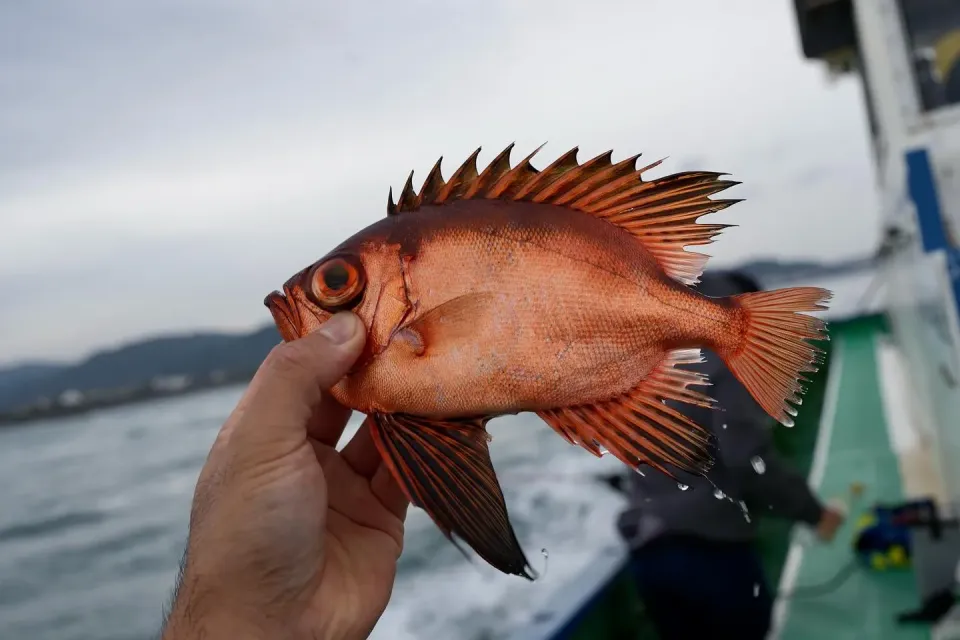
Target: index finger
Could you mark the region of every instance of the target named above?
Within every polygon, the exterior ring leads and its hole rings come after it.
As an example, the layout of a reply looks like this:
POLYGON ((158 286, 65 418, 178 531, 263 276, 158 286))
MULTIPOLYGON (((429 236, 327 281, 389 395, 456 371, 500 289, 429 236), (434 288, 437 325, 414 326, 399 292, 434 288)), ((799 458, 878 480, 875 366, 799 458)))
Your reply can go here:
POLYGON ((315 407, 307 426, 307 433, 311 438, 334 448, 340 439, 353 412, 350 408, 344 406, 338 402, 328 393, 323 392, 320 404, 315 407))

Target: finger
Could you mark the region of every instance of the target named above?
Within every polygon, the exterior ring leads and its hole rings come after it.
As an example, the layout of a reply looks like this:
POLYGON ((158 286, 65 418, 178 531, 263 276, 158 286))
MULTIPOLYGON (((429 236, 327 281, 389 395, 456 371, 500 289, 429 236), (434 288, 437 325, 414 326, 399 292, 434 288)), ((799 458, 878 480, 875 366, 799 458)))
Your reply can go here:
POLYGON ((236 406, 221 427, 214 440, 199 474, 195 494, 196 500, 202 492, 213 490, 217 483, 211 479, 223 475, 223 468, 226 463, 228 444, 232 433, 236 425, 241 421, 245 411, 250 401, 249 384, 236 406))
POLYGON ((341 455, 344 459, 357 474, 370 479, 381 464, 381 456, 374 443, 370 430, 372 423, 372 417, 367 417, 357 432, 342 450, 341 455))
POLYGON ((259 450, 271 457, 273 451, 300 445, 306 437, 306 429, 316 407, 322 403, 323 392, 335 384, 345 375, 362 351, 365 335, 361 321, 351 312, 343 312, 333 316, 316 331, 300 339, 280 345, 271 351, 250 383, 246 407, 230 436, 231 442, 252 451, 259 450))
POLYGON ((307 426, 307 433, 312 439, 335 448, 353 412, 351 409, 340 404, 328 393, 324 393, 320 404, 314 408, 307 426))
POLYGON ((241 398, 238 404, 219 430, 209 450, 199 474, 197 487, 206 486, 209 477, 223 466, 230 436, 235 426, 242 416, 247 402, 246 392, 241 398))
POLYGON ((213 446, 221 448, 225 447, 235 426, 241 419, 250 403, 250 385, 248 384, 234 409, 230 414, 218 433, 218 434, 213 446))
POLYGON ((371 490, 384 507, 402 520, 405 519, 409 504, 409 500, 392 476, 386 465, 381 464, 375 472, 371 481, 371 490))

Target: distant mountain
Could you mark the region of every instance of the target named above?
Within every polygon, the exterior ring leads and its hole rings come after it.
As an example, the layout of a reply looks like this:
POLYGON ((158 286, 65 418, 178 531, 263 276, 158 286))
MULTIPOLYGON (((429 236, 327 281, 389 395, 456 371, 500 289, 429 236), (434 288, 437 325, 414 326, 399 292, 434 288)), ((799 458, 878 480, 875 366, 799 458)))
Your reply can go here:
POLYGON ((65 369, 67 365, 52 363, 45 363, 31 362, 11 366, 0 369, 0 393, 6 388, 35 381, 54 374, 59 371, 65 369))
POLYGON ((188 376, 194 378, 206 378, 218 374, 232 378, 250 374, 257 368, 271 348, 281 340, 274 326, 270 325, 251 333, 235 335, 212 332, 150 338, 113 349, 98 352, 78 364, 68 366, 46 365, 27 365, 0 371, 0 413, 36 403, 44 398, 52 399, 69 390, 83 392, 135 388, 150 384, 155 378, 169 376, 188 376))

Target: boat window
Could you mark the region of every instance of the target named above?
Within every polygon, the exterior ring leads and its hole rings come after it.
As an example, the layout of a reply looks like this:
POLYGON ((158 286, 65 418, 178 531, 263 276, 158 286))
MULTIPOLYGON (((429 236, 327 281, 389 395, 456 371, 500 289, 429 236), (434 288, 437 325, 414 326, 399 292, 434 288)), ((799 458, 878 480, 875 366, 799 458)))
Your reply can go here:
POLYGON ((926 111, 934 110, 948 105, 960 104, 960 3, 956 0, 900 0, 901 12, 906 33, 909 52, 922 108, 926 111))

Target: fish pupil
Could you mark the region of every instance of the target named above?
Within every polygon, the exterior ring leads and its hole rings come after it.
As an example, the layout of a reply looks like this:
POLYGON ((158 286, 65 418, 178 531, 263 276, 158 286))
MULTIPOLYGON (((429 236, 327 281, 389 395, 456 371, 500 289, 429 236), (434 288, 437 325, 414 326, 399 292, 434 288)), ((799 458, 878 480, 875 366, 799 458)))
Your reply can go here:
POLYGON ((332 266, 323 272, 323 280, 326 287, 332 291, 337 291, 346 286, 349 281, 349 273, 346 268, 342 265, 337 264, 332 266))

